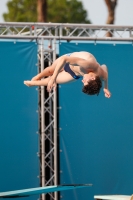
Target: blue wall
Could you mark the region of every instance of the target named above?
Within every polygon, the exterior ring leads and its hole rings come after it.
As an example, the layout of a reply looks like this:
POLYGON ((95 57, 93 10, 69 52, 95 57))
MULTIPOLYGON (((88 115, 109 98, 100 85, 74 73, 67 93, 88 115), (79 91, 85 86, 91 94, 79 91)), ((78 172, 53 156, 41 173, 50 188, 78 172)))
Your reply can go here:
POLYGON ((33 88, 29 88, 24 85, 22 81, 31 79, 37 72, 37 45, 33 42, 0 42, 0 114, 0 179, 0 190, 1 192, 20 189, 35 187, 39 186, 39 181, 37 177, 39 174, 39 164, 37 155, 38 149, 38 136, 35 131, 38 131, 38 116, 36 112, 37 108, 37 91, 33 88))
POLYGON ((72 199, 80 200, 83 199, 85 200, 92 199, 94 195, 103 194, 132 194, 132 190, 133 186, 132 182, 133 178, 133 147, 132 143, 133 139, 133 84, 133 48, 132 44, 96 44, 90 43, 91 44, 60 43, 60 55, 77 51, 87 51, 94 54, 100 64, 105 64, 108 66, 109 74, 109 88, 112 94, 110 99, 105 98, 102 90, 99 96, 87 96, 81 92, 82 86, 81 79, 80 79, 74 83, 60 85, 59 92, 59 105, 61 108, 59 112, 59 125, 61 129, 59 134, 60 142, 60 168, 60 184, 79 183, 92 183, 93 187, 67 192, 63 192, 61 193, 63 200, 72 199))

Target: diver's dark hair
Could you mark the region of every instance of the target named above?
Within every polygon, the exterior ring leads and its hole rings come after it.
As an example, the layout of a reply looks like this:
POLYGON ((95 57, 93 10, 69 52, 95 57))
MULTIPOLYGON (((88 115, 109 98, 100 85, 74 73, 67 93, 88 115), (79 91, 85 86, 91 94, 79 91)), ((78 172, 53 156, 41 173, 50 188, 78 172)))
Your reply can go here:
POLYGON ((89 95, 93 95, 97 94, 97 97, 99 93, 102 86, 102 82, 99 76, 97 76, 96 75, 95 80, 92 80, 88 82, 88 84, 83 87, 82 92, 83 92, 89 95))

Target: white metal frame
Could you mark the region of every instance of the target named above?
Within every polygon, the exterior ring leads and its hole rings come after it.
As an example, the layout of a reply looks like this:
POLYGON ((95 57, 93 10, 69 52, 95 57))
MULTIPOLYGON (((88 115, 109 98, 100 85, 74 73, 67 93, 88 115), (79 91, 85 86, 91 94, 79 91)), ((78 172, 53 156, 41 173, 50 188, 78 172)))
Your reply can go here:
MULTIPOLYGON (((11 39, 18 40, 16 39, 29 40, 36 40, 39 44, 39 51, 38 55, 39 61, 39 65, 38 70, 41 71, 44 69, 44 65, 45 59, 51 64, 56 58, 57 51, 56 50, 56 41, 65 40, 69 41, 73 40, 90 41, 126 41, 133 42, 133 26, 125 26, 103 25, 79 24, 71 24, 65 23, 67 24, 55 23, 16 23, 0 23, 0 39, 11 39), (48 40, 52 44, 52 48, 44 49, 44 40, 48 40), (106 37, 106 32, 111 32, 114 37, 106 37)), ((57 95, 55 91, 46 98, 45 87, 39 87, 39 117, 40 131, 39 129, 40 137, 40 154, 39 152, 40 160, 40 186, 51 185, 58 185, 58 171, 57 166, 58 162, 57 151, 58 151, 57 144, 57 95), (48 122, 46 122, 46 118, 48 118, 48 122), (47 171, 49 175, 47 179, 47 171), (47 152, 45 151, 47 147, 47 152)), ((53 199, 57 200, 58 198, 57 193, 49 194, 48 199, 54 200, 53 199)), ((40 196, 43 200, 47 199, 45 195, 40 196)))
POLYGON ((75 40, 96 40, 100 40, 111 41, 109 40, 118 41, 133 41, 133 26, 124 26, 104 25, 100 25, 80 24, 73 24, 65 23, 67 24, 55 23, 13 23, 9 22, 11 23, 0 23, 0 38, 6 38, 4 39, 11 38, 17 39, 15 38, 22 39, 41 39, 41 38, 45 39, 70 40, 68 39, 75 40), (106 37, 106 32, 111 32, 113 35, 113 37, 106 37))

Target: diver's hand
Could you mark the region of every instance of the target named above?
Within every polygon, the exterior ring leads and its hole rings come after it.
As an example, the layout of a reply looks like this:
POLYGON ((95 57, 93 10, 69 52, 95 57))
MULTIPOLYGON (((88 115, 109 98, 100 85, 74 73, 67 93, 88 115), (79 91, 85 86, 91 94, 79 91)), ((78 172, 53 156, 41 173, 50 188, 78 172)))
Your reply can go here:
POLYGON ((111 96, 111 94, 109 90, 104 88, 103 90, 105 95, 105 97, 110 98, 111 96))
POLYGON ((55 80, 51 78, 47 85, 47 91, 50 92, 51 92, 54 87, 55 90, 57 85, 55 81, 55 80))

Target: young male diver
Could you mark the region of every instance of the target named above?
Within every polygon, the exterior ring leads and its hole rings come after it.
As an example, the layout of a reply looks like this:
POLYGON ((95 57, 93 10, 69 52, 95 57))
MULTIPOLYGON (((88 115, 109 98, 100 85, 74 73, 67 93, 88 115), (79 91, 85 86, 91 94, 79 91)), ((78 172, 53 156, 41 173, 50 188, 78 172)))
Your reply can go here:
POLYGON ((47 86, 47 91, 50 92, 54 88, 56 88, 56 85, 74 81, 80 79, 82 76, 83 87, 82 91, 87 94, 90 95, 98 95, 102 86, 102 82, 104 82, 104 86, 103 89, 105 96, 105 97, 109 98, 111 97, 111 93, 108 89, 108 73, 107 66, 105 65, 100 65, 97 61, 96 59, 91 53, 82 51, 83 52, 72 52, 74 53, 64 55, 55 60, 52 65, 46 68, 40 73, 31 79, 31 81, 24 81, 24 84, 28 86, 47 86))

